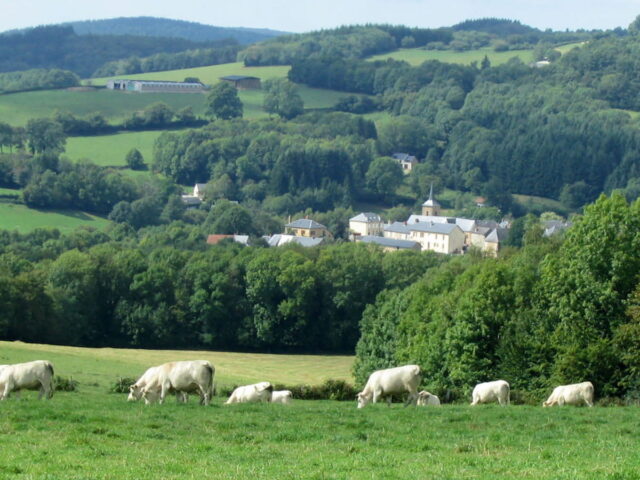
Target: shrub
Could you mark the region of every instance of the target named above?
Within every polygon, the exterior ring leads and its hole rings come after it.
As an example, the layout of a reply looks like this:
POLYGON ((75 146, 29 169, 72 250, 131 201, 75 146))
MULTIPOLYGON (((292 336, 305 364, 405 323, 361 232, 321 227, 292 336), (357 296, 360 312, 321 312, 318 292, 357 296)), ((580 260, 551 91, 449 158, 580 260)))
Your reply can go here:
POLYGON ((66 378, 59 376, 55 376, 53 381, 54 385, 54 390, 57 391, 73 392, 77 391, 77 386, 78 388, 79 382, 74 380, 70 377, 66 378))
POLYGON ((129 393, 129 386, 135 383, 136 379, 128 377, 119 377, 115 383, 109 388, 109 393, 129 393))

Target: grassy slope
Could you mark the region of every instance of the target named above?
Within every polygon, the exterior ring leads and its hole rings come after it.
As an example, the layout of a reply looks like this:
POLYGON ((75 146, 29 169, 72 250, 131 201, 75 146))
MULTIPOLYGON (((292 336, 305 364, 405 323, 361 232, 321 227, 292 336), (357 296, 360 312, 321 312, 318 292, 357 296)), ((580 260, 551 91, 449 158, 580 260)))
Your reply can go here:
MULTIPOLYGON (((138 368, 147 361, 162 361, 168 356, 192 357, 196 352, 156 352, 103 349, 90 350, 0 342, 0 363, 49 357, 63 376, 71 373, 82 382, 77 393, 57 393, 51 401, 36 401, 34 392, 23 393, 23 400, 10 399, 0 404, 0 478, 25 479, 183 479, 187 478, 242 479, 484 479, 636 479, 640 463, 639 416, 637 408, 559 408, 446 405, 439 408, 408 408, 373 405, 358 411, 354 402, 296 401, 290 406, 264 404, 224 406, 222 398, 215 398, 211 407, 199 407, 193 399, 188 405, 176 405, 172 399, 164 405, 146 407, 139 403, 126 403, 124 394, 106 394, 103 380, 138 368)), ((312 372, 316 379, 334 357, 262 356, 197 352, 197 358, 212 358, 217 364, 220 377, 253 380, 277 376, 291 384, 312 372)), ((351 362, 347 357, 340 371, 351 362)))
POLYGON ((401 49, 393 52, 369 57, 369 60, 384 60, 388 58, 406 61, 412 65, 419 65, 428 60, 436 60, 447 63, 469 64, 474 61, 480 63, 486 54, 492 65, 498 65, 507 62, 510 58, 517 57, 526 63, 533 61, 532 50, 517 50, 502 52, 496 52, 490 47, 485 47, 480 49, 461 52, 446 50, 401 49))
POLYGON ((105 348, 95 349, 29 344, 18 342, 0 342, 0 364, 21 362, 37 358, 45 358, 51 360, 56 366, 56 373, 65 376, 71 376, 83 383, 98 383, 101 389, 105 390, 118 376, 135 377, 141 375, 148 366, 179 359, 203 359, 211 361, 217 368, 216 381, 221 384, 252 383, 257 381, 268 380, 277 383, 291 383, 319 384, 328 379, 342 379, 351 381, 351 367, 354 357, 348 356, 282 355, 195 351, 120 349, 105 348))
POLYGON ((125 156, 131 149, 135 148, 139 150, 143 156, 145 163, 150 164, 152 159, 153 149, 153 145, 155 141, 162 132, 160 131, 147 131, 145 132, 130 132, 113 135, 90 137, 73 137, 68 139, 66 147, 66 155, 72 160, 88 159, 97 165, 106 166, 122 166, 126 165, 125 156))
POLYGON ((69 232, 80 226, 91 226, 99 229, 104 227, 109 223, 106 219, 87 213, 79 211, 49 210, 30 209, 24 205, 0 203, 0 229, 15 230, 24 233, 31 231, 36 228, 45 227, 54 227, 63 232, 69 232))

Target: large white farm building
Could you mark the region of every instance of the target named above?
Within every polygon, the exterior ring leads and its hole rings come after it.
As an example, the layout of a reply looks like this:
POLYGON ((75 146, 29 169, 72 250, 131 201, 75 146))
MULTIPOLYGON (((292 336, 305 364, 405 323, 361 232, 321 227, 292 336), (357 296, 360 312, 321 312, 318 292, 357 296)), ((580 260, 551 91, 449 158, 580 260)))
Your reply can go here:
POLYGON ((134 80, 118 79, 113 80, 109 80, 106 85, 106 89, 144 93, 200 93, 204 91, 205 87, 202 83, 196 82, 182 82, 160 81, 134 80))

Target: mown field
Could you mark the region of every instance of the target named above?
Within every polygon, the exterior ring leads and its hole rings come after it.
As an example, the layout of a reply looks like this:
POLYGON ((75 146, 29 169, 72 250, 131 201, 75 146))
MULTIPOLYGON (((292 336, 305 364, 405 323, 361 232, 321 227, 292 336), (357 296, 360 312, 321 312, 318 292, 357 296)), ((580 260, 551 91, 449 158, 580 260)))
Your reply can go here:
POLYGON ((65 155, 75 161, 83 159, 88 159, 95 164, 103 166, 126 166, 125 158, 127 154, 131 149, 135 148, 139 150, 143 156, 145 163, 150 166, 153 156, 153 145, 156 139, 161 135, 162 131, 145 131, 141 132, 125 132, 113 135, 96 136, 86 137, 71 137, 67 139, 65 155))
POLYGON ((104 218, 84 212, 71 210, 48 210, 32 209, 22 204, 0 203, 0 229, 15 230, 24 233, 43 227, 55 227, 64 233, 68 233, 80 226, 91 226, 99 229, 105 227, 109 222, 104 218))
POLYGON ((0 342, 0 363, 40 358, 52 359, 62 376, 74 371, 81 383, 78 392, 57 393, 51 401, 37 401, 34 392, 0 403, 0 478, 25 479, 268 479, 514 479, 638 479, 640 474, 639 408, 572 408, 510 407, 457 405, 428 408, 374 405, 358 411, 354 402, 316 401, 295 401, 291 406, 263 404, 226 406, 218 396, 210 407, 199 407, 195 401, 179 406, 172 399, 164 405, 147 406, 126 402, 124 394, 107 394, 104 382, 122 373, 132 374, 143 364, 173 358, 209 358, 216 363, 221 381, 269 379, 292 383, 322 378, 327 373, 348 375, 352 357, 316 357, 238 354, 209 352, 164 352, 104 349, 81 349, 0 342))
POLYGON ((499 65, 506 62, 513 57, 517 57, 526 63, 533 61, 533 50, 516 50, 501 52, 495 52, 492 47, 483 47, 485 48, 460 52, 449 50, 400 49, 396 51, 369 57, 368 60, 384 60, 388 58, 405 61, 414 66, 419 65, 428 60, 436 60, 447 63, 454 63, 467 65, 475 61, 479 64, 483 59, 486 54, 492 65, 499 65))
MULTIPOLYGON (((491 46, 478 49, 460 52, 449 50, 428 50, 416 48, 410 49, 400 49, 396 51, 384 54, 369 57, 368 60, 384 60, 388 58, 405 61, 414 66, 419 65, 428 60, 436 60, 447 63, 455 63, 467 65, 475 61, 479 64, 486 55, 494 66, 505 63, 510 59, 516 57, 520 58, 525 63, 533 62, 533 50, 529 49, 496 52, 491 46)), ((580 43, 573 43, 571 44, 563 45, 556 48, 559 52, 563 54, 581 45, 580 43)))

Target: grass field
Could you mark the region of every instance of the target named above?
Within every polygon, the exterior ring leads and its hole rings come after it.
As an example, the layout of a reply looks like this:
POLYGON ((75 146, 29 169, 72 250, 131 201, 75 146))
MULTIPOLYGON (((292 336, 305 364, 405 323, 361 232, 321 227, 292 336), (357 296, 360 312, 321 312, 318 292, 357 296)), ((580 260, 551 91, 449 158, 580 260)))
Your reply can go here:
POLYGON ((135 148, 139 150, 143 156, 144 160, 147 165, 151 163, 153 152, 153 145, 156 139, 161 135, 162 131, 145 131, 141 132, 131 132, 121 133, 114 135, 109 135, 90 137, 72 137, 67 139, 66 150, 66 155, 72 160, 88 159, 97 165, 106 166, 122 166, 126 165, 125 159, 126 155, 131 149, 135 148))
POLYGON ((517 50, 502 52, 495 52, 492 47, 485 47, 480 49, 460 52, 449 50, 402 49, 388 53, 369 57, 368 60, 384 60, 388 58, 405 61, 414 66, 419 65, 428 60, 436 60, 447 63, 455 63, 467 65, 474 61, 480 64, 486 54, 492 65, 499 65, 506 62, 513 57, 517 57, 526 63, 533 61, 533 50, 517 50))
POLYGON ((25 233, 41 227, 54 227, 62 231, 67 233, 75 229, 80 226, 91 226, 99 229, 109 224, 108 220, 94 215, 79 211, 47 210, 31 209, 24 205, 18 204, 0 203, 0 229, 13 230, 17 230, 22 233, 25 233))
POLYGON ((549 211, 566 212, 567 208, 560 202, 556 200, 550 198, 526 195, 514 194, 513 196, 517 202, 526 207, 530 210, 534 207, 538 209, 545 209, 549 211))
POLYGON ((221 381, 284 380, 287 384, 312 378, 319 381, 327 368, 333 376, 348 372, 351 357, 316 357, 236 354, 208 352, 161 352, 101 349, 94 350, 0 342, 0 363, 9 363, 42 357, 52 360, 59 375, 72 375, 81 382, 78 393, 58 393, 49 401, 37 401, 35 392, 25 392, 20 400, 13 398, 0 403, 0 478, 26 479, 293 479, 605 479, 630 480, 640 478, 639 408, 559 408, 450 405, 428 408, 374 405, 358 410, 353 402, 295 400, 291 406, 263 404, 224 406, 222 398, 216 397, 210 407, 201 407, 193 400, 185 405, 169 401, 164 405, 145 406, 140 403, 127 403, 124 394, 106 394, 105 380, 141 372, 142 364, 173 358, 209 358, 216 364, 221 381))

